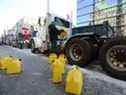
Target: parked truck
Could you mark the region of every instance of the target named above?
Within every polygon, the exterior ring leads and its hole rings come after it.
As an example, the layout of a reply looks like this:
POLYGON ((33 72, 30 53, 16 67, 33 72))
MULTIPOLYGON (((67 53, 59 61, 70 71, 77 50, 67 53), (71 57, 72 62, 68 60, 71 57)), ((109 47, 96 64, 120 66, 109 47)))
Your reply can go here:
POLYGON ((21 49, 24 48, 29 48, 30 47, 30 43, 31 31, 30 26, 26 25, 28 26, 25 25, 23 27, 22 25, 20 32, 17 32, 16 35, 16 39, 17 47, 21 49))
POLYGON ((50 50, 54 52, 57 52, 59 42, 57 41, 59 41, 61 37, 58 37, 62 34, 65 33, 67 34, 69 32, 70 24, 67 20, 63 18, 53 14, 48 13, 46 17, 44 18, 39 18, 38 21, 38 25, 37 25, 33 27, 32 36, 30 41, 31 45, 31 51, 34 52, 39 51, 41 52, 50 51, 50 50))
POLYGON ((103 24, 95 25, 84 26, 75 28, 73 28, 72 35, 67 41, 65 45, 65 53, 67 57, 70 64, 75 64, 80 66, 84 66, 90 62, 94 60, 99 60, 99 62, 100 64, 107 73, 112 76, 123 79, 126 79, 126 38, 122 36, 122 37, 117 36, 115 33, 119 31, 114 31, 114 29, 110 26, 108 22, 104 22, 103 24))

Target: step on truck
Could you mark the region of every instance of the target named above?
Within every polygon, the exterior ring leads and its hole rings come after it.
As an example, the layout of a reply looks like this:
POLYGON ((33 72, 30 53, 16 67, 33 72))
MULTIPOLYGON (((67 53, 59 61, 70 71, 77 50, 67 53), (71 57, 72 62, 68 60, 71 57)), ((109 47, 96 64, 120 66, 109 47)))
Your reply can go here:
POLYGON ((65 45, 65 51, 66 57, 67 57, 70 64, 75 64, 80 66, 84 66, 91 62, 91 61, 95 60, 99 60, 100 65, 101 65, 106 72, 110 75, 114 77, 122 79, 126 79, 126 39, 125 37, 121 37, 116 35, 116 31, 111 27, 107 21, 102 24, 96 25, 83 26, 81 27, 73 28, 71 37, 68 39, 65 45))

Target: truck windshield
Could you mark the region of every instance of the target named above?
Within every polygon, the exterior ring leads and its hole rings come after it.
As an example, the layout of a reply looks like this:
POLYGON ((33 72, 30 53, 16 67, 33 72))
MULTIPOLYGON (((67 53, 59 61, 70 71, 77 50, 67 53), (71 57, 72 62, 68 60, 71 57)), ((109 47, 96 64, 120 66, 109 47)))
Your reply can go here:
POLYGON ((70 27, 70 23, 67 21, 58 17, 55 17, 55 21, 54 21, 56 25, 63 26, 69 28, 70 27))

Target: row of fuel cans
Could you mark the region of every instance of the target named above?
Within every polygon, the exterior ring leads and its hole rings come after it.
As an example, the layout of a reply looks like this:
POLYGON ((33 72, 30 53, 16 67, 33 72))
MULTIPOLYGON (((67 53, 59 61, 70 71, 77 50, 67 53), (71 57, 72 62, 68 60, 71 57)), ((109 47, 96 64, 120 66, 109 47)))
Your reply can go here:
POLYGON ((83 84, 83 80, 84 80, 82 72, 80 68, 74 65, 69 71, 67 68, 67 63, 68 63, 67 59, 64 54, 57 55, 54 53, 53 53, 49 55, 49 61, 52 73, 52 82, 56 84, 59 83, 57 84, 64 82, 65 84, 65 92, 68 93, 77 95, 81 95, 82 93, 83 84), (66 77, 65 82, 64 79, 63 81, 64 77, 66 77))

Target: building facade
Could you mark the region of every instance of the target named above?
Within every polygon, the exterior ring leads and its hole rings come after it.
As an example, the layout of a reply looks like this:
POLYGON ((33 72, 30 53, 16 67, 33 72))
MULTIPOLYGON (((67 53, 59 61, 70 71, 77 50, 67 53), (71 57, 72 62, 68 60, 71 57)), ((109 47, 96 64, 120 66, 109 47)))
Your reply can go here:
POLYGON ((109 24, 110 22, 111 26, 113 26, 116 31, 126 32, 126 0, 77 0, 77 25, 80 26, 92 24, 99 24, 104 22, 105 21, 109 21, 109 24))
POLYGON ((77 25, 79 26, 84 25, 88 25, 92 19, 92 17, 90 13, 91 11, 92 13, 93 6, 87 6, 90 5, 93 3, 93 0, 77 0, 77 25))

